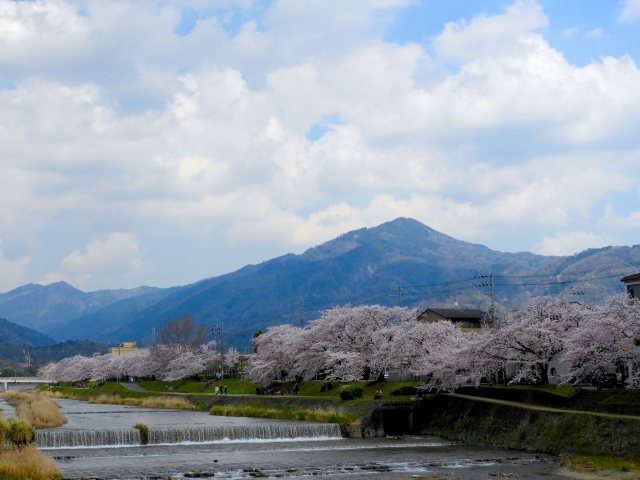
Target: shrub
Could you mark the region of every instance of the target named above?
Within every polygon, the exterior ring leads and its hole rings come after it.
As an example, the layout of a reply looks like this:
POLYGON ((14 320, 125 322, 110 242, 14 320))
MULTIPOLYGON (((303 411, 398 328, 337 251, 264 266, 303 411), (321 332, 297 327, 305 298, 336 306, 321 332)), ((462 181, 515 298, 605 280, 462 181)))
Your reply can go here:
POLYGON ((48 480, 63 478, 52 459, 39 451, 35 445, 28 445, 23 448, 13 448, 6 451, 0 456, 0 478, 13 479, 48 480))
POLYGON ((48 428, 60 426, 67 422, 66 417, 62 414, 58 405, 47 396, 41 395, 36 396, 30 396, 20 401, 16 407, 16 413, 18 417, 26 421, 36 428, 48 428))
POLYGON ((134 424, 134 428, 138 429, 140 433, 141 442, 142 446, 148 444, 149 436, 149 429, 147 425, 145 424, 139 423, 135 425, 134 424))
POLYGON ((338 391, 341 399, 344 400, 351 400, 355 398, 362 397, 364 392, 362 387, 356 384, 351 384, 340 387, 338 391))
POLYGON ((34 438, 34 428, 25 421, 17 421, 13 419, 10 419, 5 434, 10 441, 16 445, 23 446, 32 443, 34 438))

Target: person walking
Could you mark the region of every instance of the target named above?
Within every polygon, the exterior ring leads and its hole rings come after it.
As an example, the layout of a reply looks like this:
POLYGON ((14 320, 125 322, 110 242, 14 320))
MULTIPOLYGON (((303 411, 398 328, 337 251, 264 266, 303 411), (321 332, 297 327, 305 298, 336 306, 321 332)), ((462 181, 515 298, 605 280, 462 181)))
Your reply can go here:
POLYGON ((299 392, 299 387, 297 382, 296 382, 293 387, 293 392, 295 396, 297 396, 299 392))
POLYGON ((214 390, 214 394, 217 395, 219 394, 219 387, 216 385, 214 390))

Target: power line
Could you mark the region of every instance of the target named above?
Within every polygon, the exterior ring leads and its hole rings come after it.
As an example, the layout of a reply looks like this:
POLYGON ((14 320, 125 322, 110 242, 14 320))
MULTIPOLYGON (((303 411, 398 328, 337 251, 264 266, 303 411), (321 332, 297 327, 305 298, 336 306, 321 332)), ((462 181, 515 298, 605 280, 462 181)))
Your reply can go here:
POLYGON ((597 272, 598 271, 617 269, 622 268, 626 268, 634 266, 640 266, 640 262, 626 262, 617 264, 601 267, 594 269, 577 270, 571 272, 563 271, 552 273, 538 274, 516 275, 495 275, 496 278, 529 278, 542 277, 564 275, 578 275, 597 272))

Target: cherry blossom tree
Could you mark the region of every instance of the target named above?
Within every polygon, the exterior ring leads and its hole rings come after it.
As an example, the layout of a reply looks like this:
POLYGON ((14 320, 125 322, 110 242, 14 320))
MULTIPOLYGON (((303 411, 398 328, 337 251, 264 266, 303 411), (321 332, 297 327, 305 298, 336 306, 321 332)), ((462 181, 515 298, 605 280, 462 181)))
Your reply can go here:
POLYGON ((548 366, 552 359, 562 353, 564 348, 564 342, 570 329, 575 328, 580 325, 588 311, 587 307, 576 302, 561 302, 549 297, 543 297, 532 300, 514 312, 512 318, 489 333, 483 354, 497 361, 503 361, 517 364, 518 368, 511 382, 527 381, 548 383, 548 366))
POLYGON ((593 308, 585 316, 584 321, 571 330, 567 336, 565 343, 565 350, 561 358, 571 366, 570 372, 562 378, 562 382, 583 381, 600 378, 617 366, 630 368, 631 379, 627 381, 629 386, 640 386, 638 371, 640 364, 640 300, 623 295, 619 295, 607 298, 604 305, 593 308))
POLYGON ((256 353, 250 358, 249 367, 253 380, 259 383, 268 383, 276 379, 283 380, 294 372, 300 336, 306 333, 303 329, 287 325, 282 325, 269 328, 267 332, 260 335, 254 341, 256 353))

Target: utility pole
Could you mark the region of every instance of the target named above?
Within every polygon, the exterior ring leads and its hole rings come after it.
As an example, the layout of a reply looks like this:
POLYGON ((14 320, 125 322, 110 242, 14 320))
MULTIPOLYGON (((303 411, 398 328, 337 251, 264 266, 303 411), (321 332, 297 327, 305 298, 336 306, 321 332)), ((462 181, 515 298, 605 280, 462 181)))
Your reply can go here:
POLYGON ((495 310, 494 289, 494 284, 493 275, 494 274, 490 273, 489 278, 490 278, 491 292, 491 313, 492 321, 495 325, 495 310))
POLYGON ((302 329, 304 326, 305 319, 304 318, 304 297, 302 296, 299 298, 301 299, 300 304, 300 310, 301 316, 300 325, 302 329))
POLYGON ((495 322, 495 308, 494 289, 494 285, 493 274, 491 273, 489 274, 481 274, 476 276, 476 278, 489 278, 490 282, 488 283, 484 283, 476 284, 475 287, 485 287, 489 286, 491 289, 491 308, 490 306, 491 314, 491 318, 492 322, 495 322))
MULTIPOLYGON (((402 287, 400 286, 398 286, 398 292, 397 297, 398 295, 399 306, 402 307, 402 287)), ((396 296, 396 294, 392 294, 388 296, 396 296)), ((388 288, 392 289, 395 287, 390 287, 388 288)))
POLYGON ((221 370, 222 376, 221 374, 222 380, 224 377, 224 319, 222 314, 221 316, 221 370))
MULTIPOLYGON (((221 326, 216 324, 211 330, 213 337, 214 335, 214 340, 216 343, 216 352, 218 348, 218 341, 217 343, 218 335, 222 334, 221 333, 221 328, 219 327, 221 326)), ((215 375, 215 364, 214 362, 213 368, 213 372, 215 375)))

